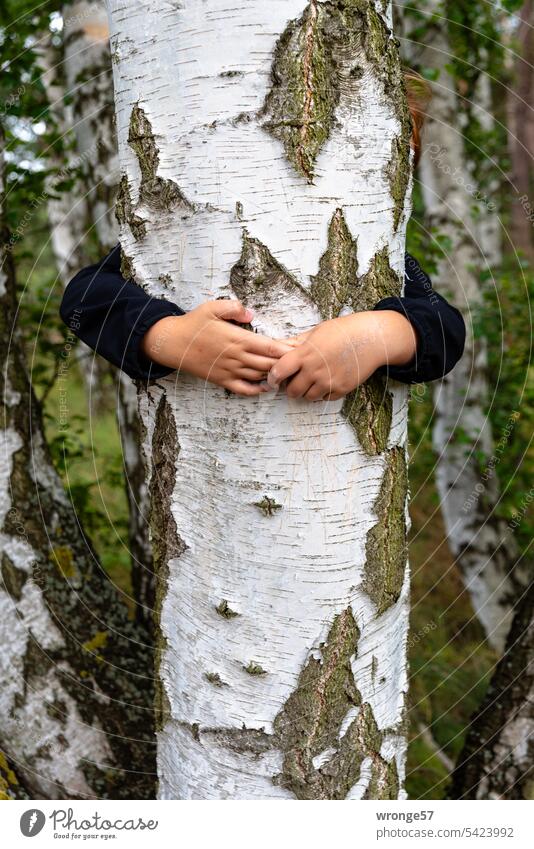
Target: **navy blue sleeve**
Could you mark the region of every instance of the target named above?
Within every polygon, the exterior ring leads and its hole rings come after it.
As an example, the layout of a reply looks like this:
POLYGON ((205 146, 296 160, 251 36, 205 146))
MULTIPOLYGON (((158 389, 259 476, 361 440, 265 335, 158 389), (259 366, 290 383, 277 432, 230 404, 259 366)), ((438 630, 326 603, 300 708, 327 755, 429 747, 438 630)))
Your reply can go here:
POLYGON ((466 333, 464 319, 459 311, 433 290, 430 279, 411 255, 406 254, 405 265, 405 288, 403 297, 385 298, 374 307, 378 310, 394 310, 405 316, 416 330, 418 337, 418 346, 416 355, 411 363, 406 366, 394 366, 381 368, 381 372, 398 381, 411 384, 433 381, 441 378, 451 371, 463 354, 466 333))
POLYGON ((123 279, 120 269, 120 247, 118 244, 105 259, 80 271, 69 283, 65 290, 60 308, 61 319, 72 329, 73 333, 99 354, 134 379, 155 379, 171 373, 172 369, 161 366, 144 357, 140 350, 141 340, 152 325, 164 317, 184 315, 184 311, 171 302, 150 296, 132 281, 123 279))

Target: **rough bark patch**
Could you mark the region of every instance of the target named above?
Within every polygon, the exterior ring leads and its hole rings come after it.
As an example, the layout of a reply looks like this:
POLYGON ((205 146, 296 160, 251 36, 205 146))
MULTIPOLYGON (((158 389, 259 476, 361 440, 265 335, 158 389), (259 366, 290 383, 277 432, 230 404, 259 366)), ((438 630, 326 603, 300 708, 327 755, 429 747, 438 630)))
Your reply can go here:
POLYGON ((356 653, 359 633, 352 611, 348 609, 335 618, 325 643, 320 648, 322 658, 311 657, 303 668, 296 688, 276 718, 274 724, 276 743, 284 753, 283 772, 274 778, 276 782, 293 792, 297 799, 310 800, 314 799, 343 800, 357 782, 364 758, 372 758, 377 779, 372 788, 373 798, 397 798, 398 784, 384 779, 397 769, 388 764, 380 755, 383 736, 376 724, 370 704, 363 703, 352 673, 351 660, 356 653), (343 736, 339 736, 344 719, 354 706, 359 707, 357 715, 343 736), (314 764, 314 759, 326 753, 326 761, 317 768, 314 764))
POLYGON ((407 556, 405 506, 408 483, 407 463, 404 449, 396 447, 390 450, 386 457, 386 467, 379 494, 373 508, 379 520, 368 532, 366 543, 366 562, 364 572, 363 589, 376 605, 378 614, 382 613, 398 600, 403 586, 407 556))
POLYGON ((410 159, 409 136, 406 138, 408 129, 411 133, 411 126, 405 130, 404 127, 401 136, 395 137, 392 141, 392 145, 391 158, 387 170, 387 174, 391 192, 394 202, 394 230, 397 230, 403 214, 405 206, 406 195, 410 178, 410 159))
POLYGON ((320 260, 318 274, 312 278, 310 292, 324 320, 336 318, 340 313, 344 306, 351 305, 357 300, 354 290, 358 285, 357 241, 353 239, 341 209, 337 209, 330 222, 328 230, 328 243, 327 248, 320 260))
POLYGON ((291 290, 296 290, 309 302, 310 296, 306 289, 274 258, 267 247, 257 239, 250 236, 247 230, 244 230, 241 256, 231 269, 230 276, 230 285, 237 297, 247 306, 257 309, 268 307, 270 303, 278 297, 286 297, 291 290))
MULTIPOLYGON (((163 394, 157 408, 155 419, 154 436, 152 442, 152 473, 149 486, 150 498, 150 522, 154 569, 156 578, 155 609, 156 624, 160 622, 162 604, 167 592, 170 559, 182 556, 187 547, 179 535, 171 507, 176 480, 176 461, 180 452, 176 423, 170 405, 163 394)), ((160 675, 161 658, 167 647, 166 637, 158 629, 155 641, 155 661, 156 681, 155 708, 157 729, 161 729, 170 716, 170 707, 163 682, 160 675)))
POLYGON ((138 241, 146 235, 146 221, 135 213, 131 196, 129 183, 127 175, 123 174, 120 181, 116 200, 115 211, 118 222, 122 225, 128 224, 136 241, 138 241))
POLYGON ((347 395, 342 406, 341 413, 352 427, 363 450, 369 456, 380 454, 386 449, 392 424, 393 404, 392 396, 387 387, 387 379, 380 375, 374 375, 366 382, 347 395))
POLYGON ((264 127, 283 143, 288 159, 299 173, 312 183, 317 155, 330 134, 334 125, 336 108, 342 94, 354 100, 355 109, 362 76, 361 60, 364 59, 383 84, 385 96, 391 103, 402 125, 401 143, 409 144, 409 120, 397 47, 384 20, 378 13, 372 0, 333 0, 322 2, 311 0, 300 18, 290 21, 276 45, 271 75, 272 85, 263 107, 264 127))
POLYGON ((2 555, 1 567, 0 567, 3 586, 8 594, 16 601, 20 601, 22 596, 22 591, 28 576, 22 569, 17 568, 5 552, 2 555))
POLYGON ((156 144, 150 121, 142 108, 137 103, 132 110, 129 127, 128 142, 136 154, 141 172, 141 183, 139 193, 139 203, 147 206, 157 212, 168 212, 180 205, 189 210, 193 207, 182 193, 178 186, 171 180, 162 178, 156 174, 159 167, 159 151, 156 144))

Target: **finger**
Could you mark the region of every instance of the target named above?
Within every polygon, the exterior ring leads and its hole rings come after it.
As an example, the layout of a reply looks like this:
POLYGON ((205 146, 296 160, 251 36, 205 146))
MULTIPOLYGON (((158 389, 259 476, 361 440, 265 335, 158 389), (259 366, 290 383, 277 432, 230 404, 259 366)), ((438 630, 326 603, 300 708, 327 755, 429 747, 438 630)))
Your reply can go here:
POLYGON ((294 399, 303 398, 313 385, 313 380, 302 370, 298 375, 290 380, 286 388, 286 393, 289 397, 294 399))
POLYGON ((306 400, 313 401, 318 401, 323 399, 324 393, 324 387, 314 383, 308 390, 305 395, 306 400))
POLYGON ((273 358, 263 357, 256 354, 252 354, 245 352, 240 352, 239 355, 234 354, 235 360, 242 366, 260 371, 267 374, 275 364, 279 361, 278 358, 273 358))
POLYGON ((300 370, 302 363, 302 354, 300 350, 294 349, 279 359, 271 369, 268 375, 267 380, 269 384, 272 388, 277 388, 282 381, 290 377, 300 370))
POLYGON ((243 323, 249 323, 253 317, 253 312, 249 309, 245 308, 241 302, 237 300, 224 300, 208 301, 206 305, 208 307, 212 315, 224 320, 231 320, 243 323))
POLYGON ((321 399, 324 401, 336 401, 341 399, 345 397, 345 393, 333 392, 326 395, 321 399))
POLYGON ((235 369, 231 369, 231 373, 235 376, 248 381, 266 381, 268 371, 252 369, 238 365, 235 369))
POLYGON ((244 380, 238 379, 230 379, 226 384, 226 388, 233 393, 241 396, 250 397, 261 395, 268 391, 266 387, 259 383, 250 383, 244 380))
POLYGON ((279 358, 293 349, 287 342, 273 339, 259 334, 250 333, 250 339, 247 339, 246 350, 250 353, 257 354, 261 356, 272 358, 279 358))

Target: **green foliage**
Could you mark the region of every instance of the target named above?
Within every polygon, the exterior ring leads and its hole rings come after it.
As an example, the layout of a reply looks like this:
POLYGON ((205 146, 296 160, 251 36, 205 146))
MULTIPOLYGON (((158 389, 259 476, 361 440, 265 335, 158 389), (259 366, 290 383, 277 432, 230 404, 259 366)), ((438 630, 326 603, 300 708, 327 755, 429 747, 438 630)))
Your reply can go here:
POLYGON ((513 521, 516 514, 520 514, 520 520, 514 530, 521 550, 527 555, 534 532, 534 512, 527 499, 532 490, 534 475, 534 448, 532 441, 534 398, 534 368, 532 356, 532 304, 534 300, 534 269, 525 264, 521 265, 508 256, 502 268, 493 275, 487 274, 484 286, 484 303, 475 318, 475 331, 485 337, 488 343, 488 370, 491 402, 488 412, 493 428, 495 444, 502 440, 504 448, 500 453, 496 470, 503 494, 499 510, 506 519, 513 521))

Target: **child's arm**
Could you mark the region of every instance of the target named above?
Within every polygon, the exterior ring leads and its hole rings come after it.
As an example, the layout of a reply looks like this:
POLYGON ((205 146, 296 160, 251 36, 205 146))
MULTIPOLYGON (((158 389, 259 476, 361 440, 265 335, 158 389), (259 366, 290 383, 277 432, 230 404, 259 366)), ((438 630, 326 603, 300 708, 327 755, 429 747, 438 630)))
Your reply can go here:
POLYGON ((303 343, 282 357, 273 367, 268 379, 270 386, 275 387, 287 379, 287 392, 290 397, 304 397, 309 400, 339 399, 362 383, 378 370, 397 380, 408 383, 425 382, 441 378, 451 370, 462 355, 465 339, 465 325, 461 314, 442 297, 433 291, 430 280, 411 256, 406 255, 406 277, 404 297, 388 298, 378 303, 373 311, 358 313, 321 323, 309 333, 298 338, 303 343))
POLYGON ((249 323, 253 315, 236 300, 209 301, 186 314, 174 304, 166 300, 151 297, 133 282, 124 280, 120 272, 120 249, 118 245, 103 261, 80 271, 66 287, 60 310, 62 319, 87 345, 133 378, 154 379, 164 376, 177 369, 190 373, 242 395, 257 395, 266 390, 260 383, 279 356, 291 349, 290 345, 256 334, 232 324, 229 320, 249 323))

